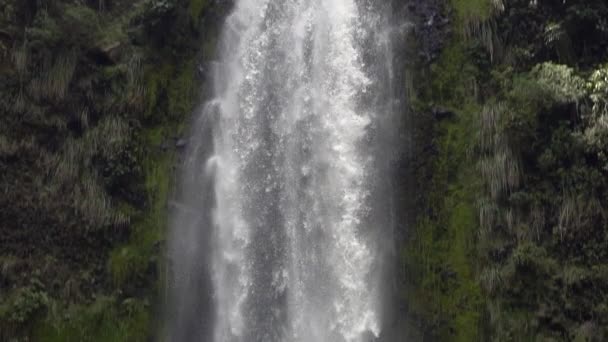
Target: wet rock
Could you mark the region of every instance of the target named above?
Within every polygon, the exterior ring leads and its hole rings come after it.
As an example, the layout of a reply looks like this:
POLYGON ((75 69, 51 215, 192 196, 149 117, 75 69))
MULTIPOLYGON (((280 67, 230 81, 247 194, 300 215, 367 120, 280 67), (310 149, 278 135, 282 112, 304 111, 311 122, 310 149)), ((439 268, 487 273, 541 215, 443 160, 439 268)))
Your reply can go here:
POLYGON ((455 115, 453 111, 447 109, 442 107, 434 107, 432 110, 433 117, 438 120, 442 120, 451 118, 455 115))
POLYGON ((123 49, 122 48, 123 46, 121 42, 117 41, 105 43, 100 44, 95 47, 89 52, 89 56, 98 64, 103 65, 114 65, 118 63, 122 54, 123 49))
POLYGON ((186 147, 188 143, 186 139, 181 138, 177 140, 175 145, 177 149, 182 149, 186 147))
POLYGON ((196 73, 195 75, 197 80, 204 80, 208 74, 209 66, 203 63, 199 63, 196 68, 196 73))
POLYGON ((144 29, 142 25, 140 25, 135 27, 131 28, 127 31, 129 39, 131 43, 132 44, 136 46, 141 46, 145 45, 146 39, 145 33, 144 29))
POLYGON ((426 64, 432 62, 436 59, 444 45, 450 33, 450 22, 449 15, 445 17, 445 1, 441 0, 413 0, 407 7, 410 14, 416 24, 415 34, 420 52, 419 56, 421 61, 426 64))
POLYGON ((444 279, 454 279, 457 277, 457 273, 454 271, 449 269, 441 272, 441 277, 444 279))

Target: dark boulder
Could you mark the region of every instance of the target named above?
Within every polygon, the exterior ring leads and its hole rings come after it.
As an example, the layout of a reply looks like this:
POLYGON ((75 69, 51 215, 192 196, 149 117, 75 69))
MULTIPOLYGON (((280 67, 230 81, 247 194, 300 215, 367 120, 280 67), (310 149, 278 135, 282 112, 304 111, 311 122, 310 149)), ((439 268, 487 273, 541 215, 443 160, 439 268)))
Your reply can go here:
POLYGON ((455 116, 454 112, 448 109, 441 107, 434 107, 432 110, 433 117, 437 120, 443 120, 451 118, 455 116))

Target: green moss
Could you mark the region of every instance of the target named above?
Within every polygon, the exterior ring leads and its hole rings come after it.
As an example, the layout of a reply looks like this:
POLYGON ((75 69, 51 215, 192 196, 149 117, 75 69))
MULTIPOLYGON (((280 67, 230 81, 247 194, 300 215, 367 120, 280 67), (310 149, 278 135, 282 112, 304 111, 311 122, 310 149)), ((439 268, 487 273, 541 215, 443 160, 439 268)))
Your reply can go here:
POLYGON ((465 47, 456 41, 454 41, 444 49, 439 60, 430 66, 430 81, 422 89, 422 98, 426 103, 433 104, 440 104, 449 108, 463 108, 469 102, 474 102, 472 95, 476 77, 479 73, 476 67, 471 64, 470 58, 465 51, 465 47))
MULTIPOLYGON (((120 289, 135 281, 145 279, 150 272, 163 276, 158 262, 162 257, 168 219, 167 203, 172 186, 173 172, 176 156, 173 149, 162 150, 160 146, 174 137, 182 134, 184 120, 191 112, 196 100, 198 86, 194 77, 194 59, 178 67, 172 64, 165 64, 159 67, 150 66, 145 76, 146 84, 147 108, 145 118, 149 123, 141 133, 140 144, 145 152, 141 164, 145 178, 144 185, 147 198, 145 211, 135 216, 129 241, 125 244, 116 248, 112 251, 107 265, 116 289, 120 289)), ((159 281, 152 288, 158 291, 161 279, 155 279, 159 281)))
MULTIPOLYGON (((464 43, 455 38, 443 51, 438 61, 431 65, 425 74, 418 75, 423 80, 414 104, 418 110, 427 111, 436 106, 446 108, 454 112, 454 117, 435 123, 432 142, 438 152, 427 161, 426 173, 419 177, 425 177, 430 171, 432 178, 421 186, 428 190, 423 208, 426 214, 419 217, 413 233, 402 252, 407 281, 404 291, 404 302, 408 303, 411 315, 422 320, 424 332, 441 341, 482 341, 482 320, 484 309, 484 296, 477 280, 477 259, 476 243, 478 227, 475 202, 481 188, 474 162, 470 153, 474 145, 474 118, 480 108, 475 95, 476 80, 480 72, 472 62, 464 43)), ((454 4, 459 15, 482 14, 484 1, 464 1, 454 0, 454 4)))
MULTIPOLYGON (((130 281, 144 277, 147 271, 156 264, 159 244, 164 240, 167 220, 167 202, 171 185, 172 174, 171 173, 175 158, 171 152, 158 152, 149 155, 143 163, 145 178, 145 187, 147 195, 147 210, 138 217, 133 224, 133 229, 130 242, 113 250, 110 257, 108 266, 116 287, 120 288, 130 281)), ((143 143, 148 146, 160 146, 163 141, 169 137, 167 131, 176 133, 175 128, 169 128, 160 127, 146 131, 143 143)))
POLYGON ((474 201, 478 188, 474 172, 466 152, 470 145, 472 107, 465 111, 459 112, 459 118, 440 124, 436 145, 439 149, 439 153, 434 162, 433 170, 434 176, 431 182, 428 205, 433 214, 421 218, 415 230, 414 237, 404 251, 405 266, 410 272, 410 283, 405 295, 415 315, 421 316, 441 341, 475 341, 479 339, 481 313, 483 309, 483 295, 476 279, 475 244, 477 228, 474 201))
POLYGON ((177 118, 185 118, 191 111, 194 105, 197 92, 199 88, 195 81, 195 60, 190 60, 183 64, 180 70, 176 71, 175 78, 171 81, 171 85, 168 89, 168 96, 169 100, 168 105, 168 114, 177 118))
POLYGON ((190 0, 189 12, 191 17, 192 21, 196 23, 202 14, 205 9, 209 6, 209 1, 207 0, 190 0))
POLYGON ((146 101, 145 118, 150 119, 155 114, 162 112, 162 108, 159 108, 165 92, 169 85, 174 68, 171 64, 167 64, 160 66, 149 66, 146 72, 145 82, 146 96, 146 101))
POLYGON ((122 289, 138 283, 147 282, 148 289, 158 294, 161 287, 163 274, 162 265, 158 261, 163 258, 164 246, 168 220, 168 201, 173 184, 173 166, 176 160, 176 153, 174 149, 161 149, 161 145, 182 134, 184 129, 183 123, 191 112, 196 101, 199 87, 195 78, 195 62, 192 58, 184 63, 165 63, 161 65, 148 65, 145 69, 146 104, 143 119, 145 126, 140 134, 139 143, 143 152, 140 158, 144 176, 144 187, 146 195, 146 205, 145 210, 135 215, 132 224, 130 238, 126 243, 112 250, 108 263, 108 269, 115 288, 122 289))
MULTIPOLYGON (((108 269, 116 289, 120 289, 143 280, 150 281, 150 272, 160 277, 152 284, 146 285, 158 294, 161 287, 163 274, 162 267, 158 261, 163 258, 163 244, 166 235, 168 218, 167 203, 172 186, 173 172, 176 156, 174 151, 170 149, 163 151, 159 146, 173 137, 182 133, 184 119, 191 110, 194 103, 196 88, 194 78, 190 75, 194 74, 193 63, 187 63, 176 76, 173 67, 166 65, 148 76, 148 88, 153 93, 148 93, 149 101, 149 112, 154 114, 152 124, 141 133, 140 144, 146 152, 141 163, 145 177, 144 187, 147 195, 145 211, 135 216, 129 241, 124 245, 116 247, 111 253, 108 263, 108 269)), ((122 339, 122 341, 130 341, 133 339, 122 339)), ((124 330, 130 332, 131 328, 124 330)), ((146 320, 140 319, 145 324, 146 320)))
POLYGON ((112 297, 100 297, 88 306, 72 306, 68 308, 59 307, 59 303, 55 302, 50 308, 50 313, 46 319, 38 323, 34 330, 33 341, 56 342, 84 342, 93 341, 114 342, 135 341, 133 342, 147 341, 150 337, 149 325, 150 319, 146 302, 133 299, 127 299, 120 302, 112 297))
POLYGON ((457 15, 458 20, 462 23, 466 23, 472 21, 478 22, 482 22, 490 18, 492 14, 493 10, 493 5, 490 0, 451 0, 451 4, 455 11, 457 15))
POLYGON ((146 91, 146 106, 145 115, 146 119, 159 123, 169 124, 182 121, 190 112, 194 105, 199 87, 195 79, 195 60, 193 59, 185 62, 178 67, 173 64, 165 64, 161 66, 150 66, 146 73, 145 83, 146 91))

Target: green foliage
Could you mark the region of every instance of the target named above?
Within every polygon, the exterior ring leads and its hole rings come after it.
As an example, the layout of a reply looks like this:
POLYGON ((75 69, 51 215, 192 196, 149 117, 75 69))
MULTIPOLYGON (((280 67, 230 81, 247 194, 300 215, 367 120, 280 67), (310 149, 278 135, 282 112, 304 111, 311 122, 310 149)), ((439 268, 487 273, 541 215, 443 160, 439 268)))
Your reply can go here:
POLYGON ((145 117, 150 118, 155 114, 159 112, 162 113, 162 108, 158 108, 158 105, 161 105, 165 94, 163 93, 169 86, 170 79, 173 72, 173 67, 170 65, 165 65, 160 67, 156 67, 156 70, 152 70, 146 74, 145 87, 146 100, 147 106, 146 104, 145 117))
POLYGON ((1 325, 8 326, 8 324, 19 325, 26 323, 34 318, 35 315, 45 308, 48 302, 48 296, 42 289, 42 284, 39 282, 34 282, 34 285, 18 289, 1 308, 0 313, 0 319, 1 325))
POLYGON ((49 15, 48 11, 41 11, 36 17, 31 27, 27 28, 27 33, 31 43, 30 44, 35 47, 48 46, 57 46, 62 40, 62 29, 55 18, 49 15))
POLYGON ((538 2, 533 8, 528 1, 513 1, 502 4, 482 1, 451 1, 456 14, 456 25, 465 39, 452 41, 442 53, 440 60, 431 66, 416 100, 416 108, 425 110, 436 105, 453 110, 455 118, 435 124, 433 147, 438 151, 429 160, 432 178, 425 187, 429 192, 412 236, 403 252, 404 268, 410 271, 405 297, 412 315, 421 320, 426 331, 437 340, 447 341, 460 339, 505 341, 576 340, 601 341, 608 335, 606 318, 608 273, 597 272, 608 265, 608 255, 605 251, 607 219, 605 201, 608 197, 605 122, 606 96, 603 68, 594 70, 588 80, 580 66, 592 67, 605 61, 600 47, 592 57, 589 46, 606 46, 606 37, 598 34, 599 13, 606 13, 606 5, 598 1, 564 3, 561 8, 549 2, 538 2), (446 293, 462 299, 455 311, 446 293), (488 63, 479 52, 478 46, 485 47, 493 63, 488 63), (459 130, 465 131, 461 143, 450 145, 459 130), (508 46, 503 57, 499 55, 501 43, 508 46), (466 335, 473 330, 478 335, 466 335))
POLYGON ((499 14, 504 10, 503 0, 451 0, 450 3, 456 14, 456 27, 459 31, 463 39, 467 41, 473 41, 482 46, 489 54, 492 61, 495 55, 500 53, 502 46, 496 34, 496 24, 494 17, 499 14))
POLYGON ((591 76, 587 84, 587 88, 590 93, 590 98, 593 104, 592 112, 596 116, 603 116, 608 115, 608 66, 605 66, 594 71, 591 76))
POLYGON ((7 298, 0 302, 0 340, 9 340, 11 336, 16 336, 31 327, 32 323, 43 314, 49 302, 48 294, 44 290, 44 285, 35 278, 31 280, 29 285, 12 291, 7 298))
POLYGON ((184 63, 180 69, 172 65, 166 64, 147 73, 145 91, 147 102, 145 114, 147 119, 153 122, 167 121, 171 121, 182 118, 192 109, 198 90, 192 70, 194 70, 195 62, 192 60, 184 63))
POLYGON ((433 102, 444 104, 448 108, 458 107, 462 105, 462 99, 474 97, 477 90, 477 85, 475 79, 478 74, 478 69, 469 62, 469 57, 461 44, 452 43, 445 48, 438 62, 430 66, 431 79, 430 84, 426 84, 420 90, 422 99, 431 98, 433 102))
POLYGON ((465 25, 468 25, 474 23, 479 23, 490 19, 493 13, 496 8, 502 8, 502 1, 498 0, 452 0, 451 4, 457 14, 459 21, 465 25))
MULTIPOLYGON (((155 272, 164 237, 165 225, 167 221, 167 202, 172 184, 171 174, 175 156, 171 151, 155 151, 147 154, 141 163, 145 180, 144 184, 147 204, 145 213, 134 220, 132 233, 129 242, 113 250, 109 259, 108 268, 117 289, 130 283, 135 283, 145 278, 146 274, 155 272)), ((145 78, 147 103, 144 119, 150 123, 151 127, 142 132, 141 141, 142 145, 157 149, 173 135, 180 133, 183 129, 182 122, 194 106, 198 89, 194 77, 194 61, 189 61, 178 68, 168 64, 148 70, 145 78)))
POLYGON ((586 118, 586 126, 583 134, 583 138, 588 147, 589 152, 593 153, 603 165, 603 169, 608 171, 608 67, 603 67, 593 72, 587 84, 587 88, 590 93, 589 97, 592 103, 591 113, 586 118))
POLYGON ((89 7, 76 4, 71 5, 64 5, 62 9, 63 14, 60 19, 63 36, 69 44, 80 46, 89 46, 93 42, 100 26, 97 12, 89 7))
POLYGON ((540 86, 551 95, 554 102, 561 103, 577 103, 586 95, 585 82, 583 78, 576 75, 573 69, 565 65, 557 64, 550 62, 546 62, 537 66, 532 70, 532 74, 536 79, 540 86))
POLYGON ((550 22, 545 26, 544 33, 544 39, 545 45, 554 49, 558 57, 559 61, 564 63, 571 62, 574 60, 573 51, 572 43, 569 36, 567 31, 564 27, 563 22, 550 22))
POLYGON ((91 4, 71 1, 23 2, 9 1, 0 5, 0 75, 0 103, 4 110, 0 118, 0 185, 5 196, 0 196, 0 234, 5 238, 0 255, 0 341, 149 341, 154 333, 152 302, 158 299, 163 275, 161 267, 167 219, 167 201, 171 190, 176 151, 170 141, 182 133, 183 124, 197 99, 199 86, 195 77, 195 56, 200 48, 211 51, 215 40, 202 44, 189 18, 198 20, 210 3, 203 1, 186 2, 168 1, 116 1, 91 4), (32 286, 27 275, 35 268, 41 272, 41 287, 32 286), (144 31, 153 21, 161 35, 150 37, 144 31), (11 45, 3 49, 5 34, 10 35, 11 45))
POLYGON ((483 301, 480 288, 476 280, 476 266, 474 250, 477 228, 475 210, 473 204, 476 185, 472 168, 462 166, 467 164, 468 137, 470 133, 470 107, 461 112, 463 116, 456 121, 443 123, 439 129, 437 145, 439 151, 433 165, 433 175, 428 202, 433 214, 420 218, 413 235, 413 239, 404 250, 404 261, 409 271, 406 276, 410 284, 405 295, 406 301, 410 306, 411 314, 422 317, 428 326, 423 327, 439 340, 462 341, 475 341, 481 339, 480 330, 482 307, 483 301))
POLYGON ((531 69, 529 73, 513 74, 495 73, 499 87, 495 95, 505 101, 498 104, 489 101, 477 119, 480 134, 476 149, 482 178, 486 184, 478 210, 481 229, 479 245, 481 259, 485 262, 479 279, 486 293, 491 326, 496 340, 522 340, 544 338, 570 339, 581 329, 594 336, 600 336, 603 319, 598 318, 589 322, 582 320, 574 312, 595 312, 595 317, 601 314, 592 303, 601 299, 592 294, 580 293, 578 287, 590 284, 589 269, 596 262, 608 262, 607 255, 594 252, 605 239, 594 239, 591 232, 605 225, 605 210, 596 195, 607 191, 604 182, 600 180, 598 165, 583 155, 589 152, 580 141, 578 131, 588 123, 578 119, 575 125, 565 119, 590 116, 586 112, 592 109, 584 105, 590 101, 584 79, 572 68, 551 63, 543 63, 531 69), (497 157, 500 162, 521 160, 518 173, 526 176, 509 185, 507 168, 492 164, 497 157), (565 263, 569 265, 562 273, 560 265, 565 263))
POLYGON ((402 251, 402 261, 406 272, 405 276, 404 302, 409 306, 409 315, 423 322, 421 328, 426 335, 440 341, 473 341, 482 340, 483 297, 481 288, 476 278, 477 266, 475 251, 477 236, 477 227, 475 207, 475 195, 480 184, 476 181, 474 164, 470 159, 472 144, 470 137, 474 135, 473 116, 479 110, 475 100, 478 90, 475 78, 479 73, 477 67, 470 62, 470 56, 463 45, 455 39, 443 52, 439 61, 431 66, 429 74, 418 76, 429 81, 422 83, 416 101, 421 110, 428 110, 428 106, 440 106, 454 111, 456 117, 434 124, 433 145, 437 152, 434 156, 428 159, 428 169, 433 177, 423 185, 427 192, 421 211, 426 214, 420 216, 408 242, 402 251))
POLYGON ((39 322, 34 330, 34 340, 53 342, 86 342, 93 341, 116 342, 130 341, 139 342, 147 341, 150 336, 149 326, 150 318, 148 304, 144 301, 130 298, 120 301, 113 297, 101 296, 87 306, 71 306, 67 308, 63 307, 61 303, 53 302, 50 306, 50 314, 46 319, 39 322))
POLYGON ((170 115, 179 118, 184 118, 193 108, 197 93, 199 89, 195 81, 195 73, 192 71, 195 70, 195 63, 193 59, 184 63, 182 67, 174 76, 168 90, 168 96, 169 100, 167 110, 170 115))

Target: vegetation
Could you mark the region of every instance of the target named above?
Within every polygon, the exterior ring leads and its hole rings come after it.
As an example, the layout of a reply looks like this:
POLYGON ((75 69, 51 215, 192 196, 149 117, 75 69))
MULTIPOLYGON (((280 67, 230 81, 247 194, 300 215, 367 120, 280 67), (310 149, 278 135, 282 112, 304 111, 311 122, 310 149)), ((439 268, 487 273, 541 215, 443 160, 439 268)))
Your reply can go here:
POLYGON ((404 249, 406 301, 416 301, 409 309, 413 319, 421 321, 423 333, 439 340, 554 341, 559 340, 600 341, 608 337, 605 311, 608 256, 605 252, 607 231, 606 146, 606 70, 608 38, 605 22, 608 6, 602 1, 539 2, 519 1, 452 1, 458 30, 437 61, 419 76, 423 81, 415 102, 417 111, 429 113, 434 106, 450 109, 455 116, 432 124, 436 133, 432 142, 435 152, 427 160, 418 177, 423 187, 431 190, 421 208, 418 223, 404 249), (474 210, 476 219, 469 219, 467 212, 474 210))
POLYGON ((432 80, 419 89, 415 103, 417 111, 431 111, 433 106, 442 106, 454 112, 456 116, 431 124, 433 140, 429 142, 433 147, 425 161, 418 169, 419 189, 428 189, 424 200, 415 211, 425 213, 417 218, 417 223, 403 249, 403 261, 405 266, 403 299, 409 307, 409 313, 421 328, 424 337, 434 340, 474 341, 482 340, 481 325, 484 297, 476 277, 480 263, 474 250, 477 242, 476 196, 481 188, 470 152, 471 146, 470 137, 475 134, 473 122, 476 112, 481 109, 475 99, 476 86, 473 79, 479 74, 478 68, 469 62, 462 46, 455 42, 445 48, 441 58, 424 74, 419 75, 420 79, 432 80))
POLYGON ((157 332, 154 324, 162 297, 162 269, 167 203, 171 190, 173 166, 177 157, 176 139, 184 134, 184 122, 194 107, 200 85, 194 62, 201 46, 208 47, 214 27, 202 32, 199 24, 206 11, 217 10, 205 1, 161 0, 76 2, 65 0, 45 2, 11 0, 0 4, 0 124, 0 236, 0 341, 146 341, 157 332))

